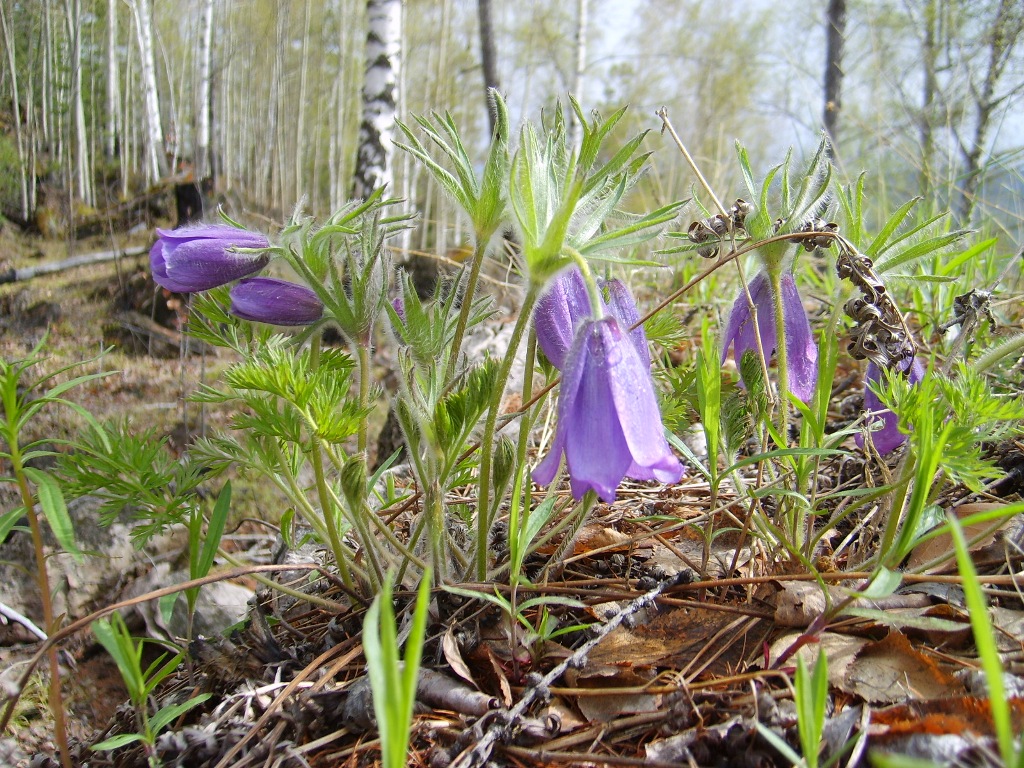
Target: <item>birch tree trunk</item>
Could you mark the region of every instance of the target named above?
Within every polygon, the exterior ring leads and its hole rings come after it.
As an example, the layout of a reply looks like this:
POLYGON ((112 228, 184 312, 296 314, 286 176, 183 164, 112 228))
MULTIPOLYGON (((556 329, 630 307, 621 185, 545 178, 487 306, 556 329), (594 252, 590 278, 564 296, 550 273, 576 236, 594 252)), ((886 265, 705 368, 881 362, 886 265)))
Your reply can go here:
POLYGON ((146 166, 147 180, 152 183, 169 173, 164 150, 164 144, 160 113, 159 93, 157 89, 155 57, 152 33, 152 24, 150 8, 150 0, 131 0, 140 54, 145 103, 147 157, 146 166))
POLYGON ((104 149, 104 154, 107 159, 112 159, 117 151, 118 129, 118 116, 120 105, 119 79, 117 49, 117 34, 118 30, 117 15, 119 0, 107 0, 107 27, 106 74, 104 149))
POLYGON ((14 36, 4 9, 4 4, 0 2, 0 25, 7 51, 11 77, 12 97, 16 139, 16 146, 19 164, 21 207, 21 218, 27 222, 29 215, 29 207, 27 177, 27 171, 24 141, 21 129, 21 118, 14 36))
POLYGON ((212 115, 211 100, 211 73, 213 29, 214 0, 204 0, 201 8, 200 29, 199 69, 197 103, 198 114, 195 165, 195 179, 198 184, 208 176, 212 175, 212 162, 210 156, 211 119, 212 115))
POLYGON ((93 189, 89 159, 89 148, 82 90, 82 58, 81 27, 82 5, 81 0, 65 0, 65 16, 68 39, 71 47, 71 96, 74 143, 74 176, 77 183, 77 191, 79 199, 88 205, 93 205, 93 189))
POLYGON ((360 126, 358 151, 355 172, 354 197, 364 198, 377 188, 391 185, 393 180, 392 161, 398 75, 400 70, 402 10, 402 0, 367 0, 367 13, 366 69, 363 88, 363 114, 360 126))
POLYGON ((306 0, 304 10, 304 21, 300 67, 300 76, 295 137, 294 164, 294 199, 296 203, 303 197, 305 179, 303 172, 305 149, 305 126, 308 74, 310 53, 310 31, 312 10, 310 0, 306 0))

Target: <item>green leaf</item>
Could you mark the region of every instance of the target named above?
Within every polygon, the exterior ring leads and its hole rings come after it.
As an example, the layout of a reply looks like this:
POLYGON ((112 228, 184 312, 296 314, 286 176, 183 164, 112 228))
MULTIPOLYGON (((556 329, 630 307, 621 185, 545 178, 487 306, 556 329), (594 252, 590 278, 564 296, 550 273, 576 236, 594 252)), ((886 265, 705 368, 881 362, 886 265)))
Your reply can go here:
POLYGON ((866 588, 861 591, 850 590, 850 594, 864 599, 875 600, 891 596, 899 587, 902 582, 902 574, 884 567, 879 567, 873 575, 866 588))
POLYGON ((213 509, 207 529, 206 537, 203 543, 200 557, 195 572, 191 574, 192 579, 202 578, 210 573, 225 527, 230 506, 232 489, 230 481, 226 481, 218 497, 213 509))
POLYGON ((81 562, 83 554, 75 542, 73 525, 67 509, 63 494, 59 484, 52 476, 40 470, 25 466, 24 471, 36 486, 39 502, 52 532, 64 551, 73 555, 77 561, 81 562))
POLYGON ((161 617, 165 625, 169 623, 172 617, 175 606, 182 592, 175 592, 170 594, 165 595, 158 600, 158 606, 161 617))
POLYGON ((165 706, 150 718, 150 728, 155 734, 160 732, 169 724, 185 713, 207 701, 213 695, 210 693, 203 693, 178 704, 165 706))
MULTIPOLYGON (((893 213, 873 240, 864 250, 864 254, 874 260, 882 250, 892 235, 901 225, 911 210, 922 198, 916 197, 903 204, 893 213)), ((861 189, 863 184, 858 184, 861 189)))
POLYGON ((24 507, 18 507, 0 515, 0 542, 4 541, 10 533, 15 527, 20 518, 25 515, 25 511, 24 507))
POLYGON ((120 734, 93 745, 91 749, 97 751, 110 751, 143 740, 143 735, 136 733, 131 734, 120 734))

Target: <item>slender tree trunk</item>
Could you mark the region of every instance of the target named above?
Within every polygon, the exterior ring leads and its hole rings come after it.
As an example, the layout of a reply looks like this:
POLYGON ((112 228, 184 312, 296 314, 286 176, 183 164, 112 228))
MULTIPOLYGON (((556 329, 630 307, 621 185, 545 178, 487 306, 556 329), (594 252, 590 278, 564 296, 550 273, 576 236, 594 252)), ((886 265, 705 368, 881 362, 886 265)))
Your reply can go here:
POLYGON ((93 205, 92 181, 90 176, 89 147, 85 116, 83 96, 81 24, 82 8, 81 0, 65 0, 65 16, 68 39, 71 47, 71 98, 74 142, 74 176, 77 183, 78 198, 87 205, 93 205))
POLYGON ((21 206, 21 218, 27 221, 29 217, 29 208, 26 155, 21 126, 21 115, 16 60, 15 40, 5 12, 3 3, 0 3, 0 26, 2 30, 5 46, 7 50, 11 79, 13 113, 15 128, 15 136, 19 167, 21 206))
POLYGON ((119 103, 120 99, 117 48, 117 38, 118 34, 117 13, 120 4, 119 0, 107 0, 107 45, 106 50, 107 58, 106 75, 104 145, 104 155, 108 160, 114 158, 117 151, 119 103))
POLYGON ((922 101, 921 110, 918 120, 921 152, 918 183, 918 193, 925 198, 929 196, 932 184, 932 166, 935 147, 934 135, 935 101, 938 91, 937 69, 939 50, 938 38, 939 20, 939 11, 936 0, 928 0, 925 7, 924 34, 922 45, 922 61, 924 72, 922 87, 922 101))
POLYGON ((391 185, 394 176, 391 164, 398 78, 401 52, 400 48, 402 17, 402 0, 367 0, 366 70, 363 88, 363 117, 360 125, 359 142, 355 173, 354 196, 364 198, 377 188, 391 185))
POLYGON ((198 183, 212 174, 212 164, 210 155, 212 110, 211 105, 211 74, 213 30, 214 0, 204 0, 201 8, 200 27, 199 70, 197 104, 198 115, 195 166, 195 178, 198 183))
POLYGON ((168 174, 168 166, 164 149, 164 141, 160 111, 159 93, 157 88, 155 56, 150 7, 150 0, 132 0, 132 5, 140 54, 144 93, 145 98, 147 153, 146 171, 148 181, 153 182, 168 174))
POLYGON ((310 34, 312 10, 310 0, 306 0, 304 11, 304 22, 303 39, 301 53, 300 76, 295 137, 294 178, 294 201, 299 201, 303 195, 305 181, 303 172, 305 149, 305 122, 310 46, 310 34))
POLYGON ((847 20, 847 0, 829 0, 826 13, 826 60, 825 64, 823 126, 831 142, 834 153, 838 154, 838 131, 842 103, 843 53, 847 20))
POLYGON ((496 51, 493 28, 491 0, 478 0, 478 16, 479 20, 481 52, 484 86, 485 108, 488 115, 490 131, 493 135, 495 125, 496 116, 489 99, 489 88, 500 89, 500 85, 498 77, 496 51))
MULTIPOLYGON (((574 68, 573 95, 578 100, 583 100, 584 77, 586 65, 587 39, 587 31, 589 4, 588 0, 577 0, 577 20, 575 44, 576 59, 574 68)), ((574 112, 569 127, 569 140, 572 145, 576 144, 581 129, 574 112)))
POLYGON ((965 143, 960 141, 964 164, 963 173, 963 184, 959 192, 956 208, 960 222, 966 225, 972 218, 977 202, 977 193, 984 175, 982 160, 987 148, 988 137, 995 110, 1004 99, 996 96, 996 88, 1008 62, 1012 51, 1024 35, 1024 13, 1019 4, 1021 0, 1000 0, 996 15, 990 27, 987 42, 988 56, 981 85, 977 90, 974 106, 975 115, 973 136, 965 143))

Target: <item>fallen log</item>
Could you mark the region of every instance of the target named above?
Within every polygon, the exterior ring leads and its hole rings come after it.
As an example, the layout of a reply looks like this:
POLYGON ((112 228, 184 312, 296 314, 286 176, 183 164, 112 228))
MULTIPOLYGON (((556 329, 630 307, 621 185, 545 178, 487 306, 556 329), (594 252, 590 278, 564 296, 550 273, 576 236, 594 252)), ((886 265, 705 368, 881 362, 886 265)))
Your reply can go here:
POLYGON ((111 250, 80 255, 61 261, 17 269, 12 269, 0 273, 0 284, 24 281, 43 275, 59 272, 79 267, 92 265, 114 260, 118 258, 135 258, 146 254, 149 249, 138 249, 130 251, 111 250))

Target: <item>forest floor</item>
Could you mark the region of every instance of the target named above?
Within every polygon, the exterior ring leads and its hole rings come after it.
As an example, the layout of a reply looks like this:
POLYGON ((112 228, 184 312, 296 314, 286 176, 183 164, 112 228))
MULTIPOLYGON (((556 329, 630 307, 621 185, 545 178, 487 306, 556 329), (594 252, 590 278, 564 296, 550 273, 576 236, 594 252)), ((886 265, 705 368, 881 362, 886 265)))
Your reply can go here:
MULTIPOLYGON (((861 616, 845 615, 824 628, 813 623, 825 607, 823 590, 803 566, 764 562, 764 553, 741 534, 744 512, 725 492, 713 504, 707 483, 692 476, 671 489, 627 484, 614 504, 600 504, 557 571, 526 565, 533 586, 519 588, 518 598, 573 598, 576 608, 549 601, 546 608, 562 628, 589 624, 592 628, 546 638, 510 621, 492 602, 446 595, 438 598, 425 649, 410 765, 446 766, 493 739, 491 758, 497 765, 673 765, 778 766, 791 764, 763 733, 773 732, 800 751, 792 683, 796 656, 812 664, 820 648, 829 660, 829 692, 821 759, 866 766, 869 749, 912 755, 947 764, 998 764, 992 724, 963 597, 954 567, 906 578, 898 593, 859 604, 861 616), (721 533, 707 547, 702 533, 710 516, 721 533), (506 712, 526 700, 523 716, 509 720, 506 712)), ((206 690, 215 697, 187 717, 161 746, 164 764, 187 766, 326 766, 375 764, 381 757, 373 728, 360 639, 363 611, 358 605, 340 613, 259 591, 250 622, 229 638, 191 643, 187 669, 158 694, 163 703, 206 690)), ((179 356, 176 330, 156 331, 138 319, 154 316, 145 255, 0 286, 0 353, 9 361, 25 357, 46 333, 47 370, 115 349, 85 368, 117 372, 77 390, 72 397, 101 418, 127 419, 168 439, 170 450, 183 450, 191 433, 225 424, 224 414, 183 409, 182 394, 214 376, 224 361, 199 355, 179 356)), ((65 691, 77 765, 146 766, 140 746, 94 754, 88 745, 134 728, 115 667, 85 631, 64 643, 65 691)), ((973 558, 986 580, 1018 734, 1024 729, 1024 603, 1017 582, 1024 560, 1021 526, 1013 520, 975 546, 973 558)), ((233 546, 239 557, 267 563, 276 540, 273 531, 243 518, 280 519, 272 499, 251 486, 243 492, 233 546)), ((53 749, 43 683, 34 677, 15 718, 16 765, 53 749)), ((67 257, 67 245, 28 237, 0 231, 0 270, 67 257)), ((824 553, 815 564, 834 601, 864 585, 866 573, 824 553)), ((890 467, 848 457, 829 468, 839 485, 875 485, 890 467)), ((37 644, 7 627, 0 666, 19 668, 37 644)), ((1020 486, 983 500, 959 488, 941 501, 948 508, 1017 501, 1020 486)), ((856 373, 842 370, 836 376, 834 416, 858 386, 856 373)), ((123 578, 68 615, 73 620, 123 594, 123 578)), ((327 600, 343 602, 344 594, 327 579, 311 581, 300 573, 303 588, 327 600)), ((33 426, 40 434, 66 435, 72 423, 65 414, 33 426)), ((507 586, 466 583, 463 589, 509 597, 507 586)), ((140 578, 154 561, 154 553, 140 552, 132 570, 140 578)), ((109 249, 109 239, 76 243, 76 253, 109 249)), ((146 249, 152 235, 142 232, 117 247, 146 249)), ((1001 447, 1017 463, 1024 461, 1021 444, 1001 447)), ((536 627, 542 614, 542 600, 525 617, 536 627)), ((912 556, 924 563, 949 542, 912 556)))

